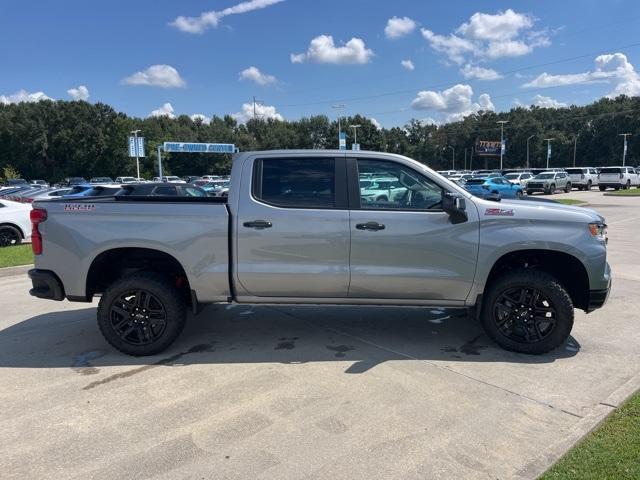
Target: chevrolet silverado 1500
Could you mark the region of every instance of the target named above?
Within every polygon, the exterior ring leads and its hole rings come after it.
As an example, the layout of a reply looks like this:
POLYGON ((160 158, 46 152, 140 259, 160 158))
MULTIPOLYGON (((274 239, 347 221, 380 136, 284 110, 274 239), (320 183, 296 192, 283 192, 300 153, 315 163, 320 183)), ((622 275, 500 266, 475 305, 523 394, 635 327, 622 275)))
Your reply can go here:
POLYGON ((244 304, 332 304, 430 306, 468 309, 479 319, 488 335, 505 349, 538 355, 560 346, 571 333, 575 308, 589 312, 604 305, 610 288, 610 269, 606 260, 606 226, 602 217, 589 209, 522 200, 496 202, 480 199, 418 162, 398 155, 360 151, 268 151, 235 154, 228 198, 123 196, 36 201, 31 216, 35 268, 29 272, 33 287, 30 294, 40 298, 88 302, 99 295, 97 314, 100 331, 112 346, 130 355, 151 355, 166 349, 182 331, 189 307, 196 313, 202 304, 238 302, 244 304), (388 198, 361 198, 360 179, 393 178, 401 194, 388 198))

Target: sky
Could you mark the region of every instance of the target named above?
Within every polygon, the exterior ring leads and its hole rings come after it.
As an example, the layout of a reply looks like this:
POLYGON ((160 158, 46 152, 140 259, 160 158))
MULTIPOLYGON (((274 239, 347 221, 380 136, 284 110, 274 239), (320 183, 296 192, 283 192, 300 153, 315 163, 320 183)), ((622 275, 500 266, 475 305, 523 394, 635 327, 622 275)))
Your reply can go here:
POLYGON ((385 127, 402 126, 412 118, 441 124, 481 110, 507 111, 515 106, 536 105, 553 108, 590 103, 598 98, 623 94, 640 96, 640 3, 636 0, 510 1, 320 0, 111 0, 107 2, 3 0, 0 5, 0 103, 57 99, 102 102, 135 117, 191 115, 207 120, 213 115, 233 114, 241 123, 253 115, 253 97, 259 118, 295 119, 320 113, 329 116, 364 114, 385 127))

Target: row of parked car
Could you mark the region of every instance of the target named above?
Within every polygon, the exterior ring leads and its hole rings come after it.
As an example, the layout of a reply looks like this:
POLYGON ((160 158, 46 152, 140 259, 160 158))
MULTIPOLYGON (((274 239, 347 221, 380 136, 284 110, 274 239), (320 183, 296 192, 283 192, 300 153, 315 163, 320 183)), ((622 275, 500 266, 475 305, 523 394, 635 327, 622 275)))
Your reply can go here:
POLYGON ((29 240, 31 227, 30 220, 31 203, 35 201, 49 200, 58 198, 71 199, 85 197, 124 196, 148 196, 153 197, 164 196, 187 197, 227 197, 229 190, 229 180, 225 178, 206 176, 200 177, 177 178, 174 182, 172 177, 166 177, 156 182, 123 181, 129 178, 120 176, 114 181, 105 177, 97 177, 88 182, 83 179, 65 178, 66 185, 49 186, 46 182, 40 181, 31 182, 11 180, 0 188, 0 247, 16 245, 29 240))
POLYGON ((597 186, 601 192, 609 188, 616 190, 640 186, 640 168, 626 166, 596 167, 554 168, 547 170, 538 169, 530 170, 501 170, 494 171, 484 170, 471 172, 463 171, 446 171, 438 172, 456 182, 474 194, 482 196, 497 195, 504 197, 521 197, 525 194, 530 195, 539 192, 547 194, 552 194, 559 190, 568 192, 575 188, 579 190, 589 190, 597 186))

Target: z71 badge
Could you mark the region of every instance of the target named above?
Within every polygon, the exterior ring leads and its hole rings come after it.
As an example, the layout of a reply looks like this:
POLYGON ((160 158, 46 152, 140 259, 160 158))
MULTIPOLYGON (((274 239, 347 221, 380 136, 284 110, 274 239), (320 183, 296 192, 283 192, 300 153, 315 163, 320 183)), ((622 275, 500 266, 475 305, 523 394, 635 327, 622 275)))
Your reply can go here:
POLYGON ((91 211, 95 210, 95 204, 86 204, 78 203, 76 204, 65 204, 64 207, 64 211, 83 212, 91 211))
POLYGON ((491 208, 487 208, 485 211, 485 216, 514 216, 514 211, 513 209, 491 208))

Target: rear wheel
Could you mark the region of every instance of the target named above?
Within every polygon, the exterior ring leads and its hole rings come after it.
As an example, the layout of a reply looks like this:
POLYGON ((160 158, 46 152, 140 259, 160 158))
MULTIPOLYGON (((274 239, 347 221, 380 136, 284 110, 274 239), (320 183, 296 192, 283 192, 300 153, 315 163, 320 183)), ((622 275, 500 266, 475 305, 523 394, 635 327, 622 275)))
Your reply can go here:
POLYGON ((587 183, 586 188, 587 191, 590 191, 592 187, 592 182, 590 179, 587 183))
POLYGON ((572 329, 574 316, 573 304, 569 295, 556 278, 544 272, 528 269, 516 269, 502 276, 489 286, 482 305, 481 318, 485 331, 494 341, 507 350, 530 354, 543 354, 556 348, 566 341, 572 329))
POLYGON ((601 191, 605 191, 606 189, 606 187, 604 186, 599 186, 599 190, 601 191))
POLYGON ((0 247, 6 247, 20 244, 22 241, 22 235, 18 229, 10 225, 4 225, 0 227, 0 247))
POLYGON ((152 355, 161 352, 171 345, 183 329, 186 319, 186 305, 180 291, 166 277, 150 272, 142 272, 123 277, 107 288, 100 300, 97 313, 98 325, 105 339, 114 347, 124 353, 136 356, 152 355))
POLYGON ((631 187, 631 181, 629 180, 627 180, 625 187, 625 189, 630 189, 631 187))
POLYGON ((516 193, 516 197, 520 199, 521 198, 523 197, 523 191, 521 190, 517 190, 516 193))

